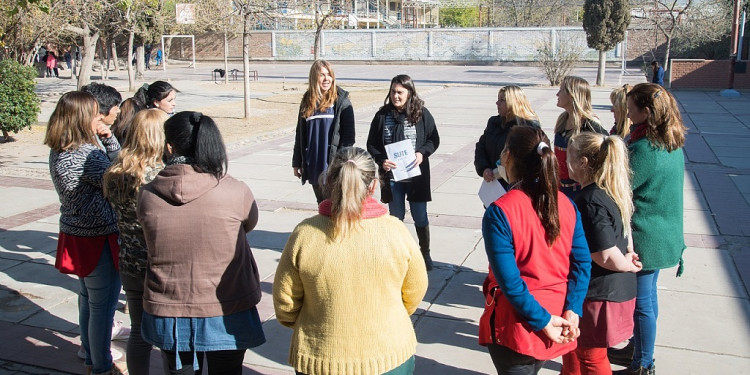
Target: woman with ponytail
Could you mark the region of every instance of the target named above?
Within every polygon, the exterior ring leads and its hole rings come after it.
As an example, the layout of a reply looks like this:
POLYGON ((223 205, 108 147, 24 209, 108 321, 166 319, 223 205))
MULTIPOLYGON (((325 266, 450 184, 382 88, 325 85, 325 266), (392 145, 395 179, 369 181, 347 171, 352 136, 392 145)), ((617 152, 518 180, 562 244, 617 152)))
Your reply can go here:
POLYGON ((613 127, 610 131, 610 135, 618 135, 622 140, 627 140, 629 136, 632 123, 631 122, 627 115, 627 94, 633 87, 625 83, 622 87, 614 89, 610 94, 610 100, 612 104, 611 112, 613 113, 615 122, 613 127))
POLYGON ((491 271, 484 283, 485 310, 480 320, 479 343, 488 347, 492 359, 499 374, 537 374, 545 361, 569 352, 575 348, 574 340, 579 335, 578 322, 589 281, 591 260, 577 209, 570 200, 558 190, 558 162, 542 129, 516 125, 510 132, 500 160, 508 175, 509 191, 488 207, 483 218, 482 230, 491 271))
POLYGON ((564 356, 562 375, 606 375, 612 373, 607 354, 607 349, 631 337, 633 330, 633 313, 635 308, 636 286, 636 274, 642 267, 637 254, 633 252, 630 222, 633 213, 628 164, 628 156, 625 144, 618 136, 605 136, 588 132, 573 136, 568 144, 567 161, 571 178, 582 185, 582 189, 575 199, 576 206, 580 210, 582 222, 592 259, 591 276, 580 322, 581 333, 576 350, 564 356))
POLYGON ((134 96, 135 104, 140 108, 148 109, 155 108, 159 109, 170 115, 174 114, 176 103, 176 95, 178 91, 170 83, 163 81, 156 81, 151 84, 145 84, 140 88, 138 90, 134 96))
POLYGON ((424 296, 427 288, 427 274, 417 245, 402 222, 388 214, 388 210, 373 197, 378 181, 378 166, 367 152, 359 148, 347 147, 339 151, 332 160, 326 176, 326 189, 329 197, 319 205, 319 214, 303 221, 291 233, 280 259, 273 286, 274 307, 279 323, 294 330, 290 347, 289 362, 295 369, 297 374, 312 375, 377 374, 397 375, 413 373, 417 340, 410 317, 424 296))
POLYGON ((143 297, 142 335, 145 341, 160 348, 166 355, 171 374, 192 374, 198 371, 205 351, 209 374, 241 374, 245 350, 266 342, 256 306, 261 296, 259 275, 246 235, 258 222, 258 207, 248 186, 228 175, 226 150, 218 128, 212 119, 197 112, 179 112, 164 123, 167 161, 163 170, 139 192, 137 207, 137 217, 142 226, 148 250, 148 266, 146 270, 143 297))
POLYGON ((557 106, 566 110, 558 116, 554 131, 554 151, 559 164, 560 184, 560 190, 572 200, 582 187, 569 177, 566 161, 567 156, 566 151, 569 139, 574 135, 583 132, 593 132, 605 135, 609 134, 601 125, 599 120, 593 112, 591 101, 591 93, 589 83, 584 79, 573 75, 564 77, 557 95, 557 106))

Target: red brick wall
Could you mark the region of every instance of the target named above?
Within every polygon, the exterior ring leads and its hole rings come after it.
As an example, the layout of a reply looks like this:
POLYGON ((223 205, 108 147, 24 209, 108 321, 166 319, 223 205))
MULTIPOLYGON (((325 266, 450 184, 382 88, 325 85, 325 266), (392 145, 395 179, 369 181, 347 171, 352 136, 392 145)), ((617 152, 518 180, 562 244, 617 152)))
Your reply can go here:
MULTIPOLYGON (((197 54, 195 59, 204 61, 213 60, 223 60, 224 54, 224 38, 223 33, 206 33, 195 35, 195 41, 197 54)), ((272 58, 271 32, 263 33, 255 32, 250 35, 250 58, 272 58)), ((170 50, 170 58, 190 58, 190 39, 184 38, 174 38, 172 42, 172 47, 170 50), (181 57, 180 50, 182 49, 188 52, 183 52, 181 57), (183 43, 181 47, 179 43, 183 43)), ((228 58, 235 60, 242 58, 242 35, 228 35, 229 52, 228 58)))
MULTIPOLYGON (((730 69, 730 60, 672 60, 671 88, 719 89, 728 89, 730 69)), ((734 89, 750 89, 750 73, 735 73, 734 80, 734 89)))

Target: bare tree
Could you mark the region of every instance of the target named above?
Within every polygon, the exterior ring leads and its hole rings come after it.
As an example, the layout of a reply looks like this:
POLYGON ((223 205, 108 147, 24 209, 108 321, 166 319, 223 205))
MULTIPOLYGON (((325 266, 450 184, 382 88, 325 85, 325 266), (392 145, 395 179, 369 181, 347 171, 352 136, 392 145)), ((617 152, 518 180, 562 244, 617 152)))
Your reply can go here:
POLYGON ((536 59, 545 75, 552 86, 556 86, 560 84, 565 76, 568 76, 582 56, 584 48, 578 44, 569 36, 557 35, 557 43, 553 43, 550 39, 546 38, 538 42, 537 47, 536 59))
POLYGON ((676 29, 694 4, 694 0, 678 1, 680 0, 639 0, 638 3, 642 8, 642 12, 634 12, 633 18, 640 18, 648 20, 664 36, 666 43, 664 62, 663 66, 665 67, 666 74, 668 77, 671 66, 669 59, 670 57, 671 47, 676 29))
POLYGON ((233 4, 236 11, 243 21, 243 63, 244 97, 244 119, 250 119, 250 80, 249 76, 250 70, 250 32, 253 26, 261 20, 269 19, 274 17, 273 13, 274 5, 267 1, 259 0, 232 0, 233 4))
POLYGON ((496 19, 493 23, 503 26, 524 27, 549 26, 557 26, 572 23, 578 23, 582 7, 582 1, 578 0, 495 0, 492 4, 492 13, 496 19))
POLYGON ((80 73, 78 77, 77 86, 79 89, 90 82, 90 77, 95 56, 97 43, 101 35, 101 31, 108 23, 111 19, 112 14, 116 12, 117 0, 101 0, 96 2, 86 1, 63 1, 53 2, 50 11, 50 17, 65 21, 64 30, 74 33, 83 39, 80 73))

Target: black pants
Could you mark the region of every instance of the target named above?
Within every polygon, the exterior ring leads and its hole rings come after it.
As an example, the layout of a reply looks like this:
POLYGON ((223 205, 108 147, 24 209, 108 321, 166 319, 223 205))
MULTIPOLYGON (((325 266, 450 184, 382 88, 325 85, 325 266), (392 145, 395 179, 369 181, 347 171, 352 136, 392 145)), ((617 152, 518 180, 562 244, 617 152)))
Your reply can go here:
POLYGON ((518 353, 504 346, 495 344, 489 344, 488 349, 494 365, 499 375, 534 375, 538 373, 545 361, 538 360, 532 357, 518 353))
POLYGON ((320 184, 314 185, 311 184, 318 204, 319 204, 324 200, 328 198, 325 193, 325 186, 320 184))
POLYGON ((193 367, 193 352, 179 352, 182 367, 179 371, 175 369, 175 364, 176 360, 174 351, 163 351, 165 354, 169 363, 169 367, 171 375, 190 375, 197 374, 199 375, 203 373, 203 361, 204 355, 207 360, 208 375, 241 375, 242 373, 244 355, 246 350, 229 350, 221 351, 201 352, 197 353, 200 368, 196 371, 193 367))

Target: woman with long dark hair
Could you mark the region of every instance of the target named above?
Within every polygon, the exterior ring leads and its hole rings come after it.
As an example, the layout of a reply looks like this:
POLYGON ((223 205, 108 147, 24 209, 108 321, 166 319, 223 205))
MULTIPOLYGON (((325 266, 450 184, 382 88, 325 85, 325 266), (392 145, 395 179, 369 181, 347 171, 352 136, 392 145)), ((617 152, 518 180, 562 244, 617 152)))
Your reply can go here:
POLYGON ((491 271, 484 283, 485 310, 480 320, 479 343, 488 347, 492 359, 499 374, 537 374, 545 361, 569 352, 575 348, 573 341, 579 334, 578 323, 590 276, 591 259, 578 212, 574 204, 559 189, 557 160, 542 129, 525 126, 516 126, 510 132, 501 160, 509 178, 510 190, 487 208, 483 219, 482 230, 491 271))
POLYGON ((142 226, 148 250, 148 258, 143 297, 142 337, 148 342, 162 349, 173 374, 192 374, 202 361, 197 353, 205 352, 209 374, 241 374, 245 351, 266 342, 256 306, 261 296, 259 273, 245 235, 257 225, 258 207, 253 195, 247 185, 228 175, 226 150, 218 127, 212 119, 197 112, 180 112, 171 117, 164 125, 167 155, 166 166, 153 180, 142 188, 137 202, 137 217, 142 226))
POLYGON ((440 140, 434 119, 418 95, 413 80, 407 75, 402 74, 394 77, 391 81, 389 93, 385 98, 383 107, 376 113, 371 123, 367 141, 367 149, 379 166, 382 177, 381 199, 389 205, 390 214, 402 220, 405 216, 405 203, 408 199, 411 214, 417 232, 420 248, 427 270, 431 270, 433 265, 430 253, 430 233, 427 212, 427 202, 431 201, 430 171, 429 158, 438 148, 440 140), (391 170, 396 168, 396 163, 389 159, 385 149, 385 145, 409 139, 411 142, 421 174, 405 180, 393 181, 391 170))

